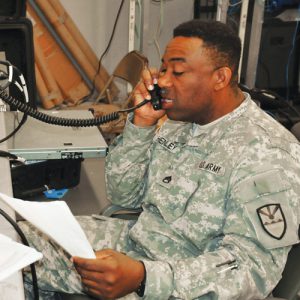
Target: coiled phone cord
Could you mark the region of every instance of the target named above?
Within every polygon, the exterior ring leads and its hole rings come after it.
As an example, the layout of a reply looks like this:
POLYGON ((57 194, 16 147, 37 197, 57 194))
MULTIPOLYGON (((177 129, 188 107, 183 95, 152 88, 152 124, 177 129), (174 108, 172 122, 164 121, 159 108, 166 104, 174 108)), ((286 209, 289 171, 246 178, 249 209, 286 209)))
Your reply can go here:
MULTIPOLYGON (((131 112, 149 102, 152 102, 153 108, 156 110, 161 109, 161 102, 160 89, 158 85, 154 85, 154 89, 149 92, 151 96, 151 100, 146 99, 137 105, 133 107, 126 109, 121 110, 102 116, 94 118, 85 119, 81 119, 65 118, 53 116, 39 111, 28 104, 29 101, 26 83, 22 74, 17 68, 7 61, 0 61, 0 64, 7 66, 8 70, 8 75, 4 72, 0 73, 3 75, 7 75, 8 82, 4 85, 0 86, 0 99, 4 100, 7 104, 17 109, 25 114, 24 117, 28 115, 36 119, 49 124, 62 126, 77 127, 87 127, 96 126, 116 120, 120 117, 120 113, 126 113, 131 112), (6 90, 13 81, 14 70, 19 75, 19 79, 21 83, 19 86, 20 90, 24 93, 26 103, 22 102, 7 94, 6 90)), ((130 98, 132 94, 134 90, 128 98, 130 98)), ((148 68, 147 63, 145 68, 148 68)))
POLYGON ((152 100, 145 100, 140 103, 134 107, 117 111, 100 117, 85 119, 77 119, 57 117, 46 114, 35 109, 27 104, 20 101, 11 96, 7 95, 7 94, 4 90, 0 90, 0 98, 4 100, 8 104, 14 107, 20 111, 36 119, 49 124, 64 126, 75 127, 85 127, 98 126, 102 124, 116 120, 120 117, 120 113, 125 113, 130 112, 134 110, 151 101, 152 100))

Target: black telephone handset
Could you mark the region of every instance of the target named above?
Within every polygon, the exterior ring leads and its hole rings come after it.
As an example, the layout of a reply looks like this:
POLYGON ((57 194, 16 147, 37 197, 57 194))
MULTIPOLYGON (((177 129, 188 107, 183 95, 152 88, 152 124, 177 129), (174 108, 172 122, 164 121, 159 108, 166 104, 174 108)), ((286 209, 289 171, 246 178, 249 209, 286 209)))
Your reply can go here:
POLYGON ((149 92, 151 96, 151 103, 153 107, 154 110, 158 110, 162 109, 162 105, 161 98, 162 100, 161 93, 161 88, 157 85, 159 84, 154 84, 154 89, 150 91, 149 92))

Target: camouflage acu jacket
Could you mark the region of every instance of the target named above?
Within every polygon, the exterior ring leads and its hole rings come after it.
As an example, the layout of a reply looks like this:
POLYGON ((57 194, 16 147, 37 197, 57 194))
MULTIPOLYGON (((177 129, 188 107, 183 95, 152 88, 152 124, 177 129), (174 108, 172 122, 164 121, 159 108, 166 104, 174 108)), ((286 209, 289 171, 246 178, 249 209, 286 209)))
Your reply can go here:
POLYGON ((271 117, 265 113, 246 95, 245 101, 234 111, 216 122, 203 127, 188 123, 168 121, 157 132, 154 127, 146 128, 138 128, 128 121, 124 132, 112 145, 107 159, 106 174, 108 196, 113 203, 127 207, 144 207, 138 220, 129 232, 130 238, 133 242, 132 256, 143 259, 147 272, 145 299, 263 299, 270 293, 280 278, 291 245, 298 242, 300 183, 300 152, 297 140, 284 128, 271 117))

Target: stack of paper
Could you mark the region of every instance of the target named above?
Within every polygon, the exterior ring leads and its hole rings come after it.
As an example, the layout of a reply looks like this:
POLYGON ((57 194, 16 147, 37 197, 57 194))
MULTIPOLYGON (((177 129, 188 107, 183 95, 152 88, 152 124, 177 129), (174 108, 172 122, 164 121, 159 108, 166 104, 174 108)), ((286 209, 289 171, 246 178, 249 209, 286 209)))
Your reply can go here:
POLYGON ((0 193, 0 200, 2 200, 24 218, 38 228, 38 229, 46 234, 68 252, 71 256, 78 256, 86 258, 95 258, 95 254, 81 227, 64 201, 44 202, 38 202, 26 201, 10 197, 4 194, 0 193))
POLYGON ((0 234, 0 282, 7 278, 14 273, 20 270, 26 266, 42 258, 42 253, 38 252, 34 249, 21 244, 14 241, 4 235, 0 234))

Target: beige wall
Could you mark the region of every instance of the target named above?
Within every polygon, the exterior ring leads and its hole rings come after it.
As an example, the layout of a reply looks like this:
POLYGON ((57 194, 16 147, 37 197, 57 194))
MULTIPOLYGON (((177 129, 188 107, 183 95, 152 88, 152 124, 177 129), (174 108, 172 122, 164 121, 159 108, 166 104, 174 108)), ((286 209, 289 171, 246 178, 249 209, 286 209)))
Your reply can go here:
MULTIPOLYGON (((110 37, 114 22, 121 0, 60 0, 69 13, 85 37, 99 57, 106 47, 110 37)), ((162 52, 165 46, 172 35, 172 30, 174 26, 193 17, 193 0, 164 0, 163 14, 164 26, 158 41, 162 52)), ((128 51, 128 34, 129 12, 129 0, 125 1, 117 28, 110 50, 104 59, 103 63, 107 70, 111 72, 114 68, 116 64, 128 51)), ((154 2, 151 0, 145 0, 145 6, 150 9, 146 12, 149 21, 145 24, 147 28, 143 32, 145 49, 144 54, 148 56, 151 64, 158 67, 160 64, 160 58, 154 45, 152 42, 155 35, 160 17, 161 8, 159 3, 154 2)))

